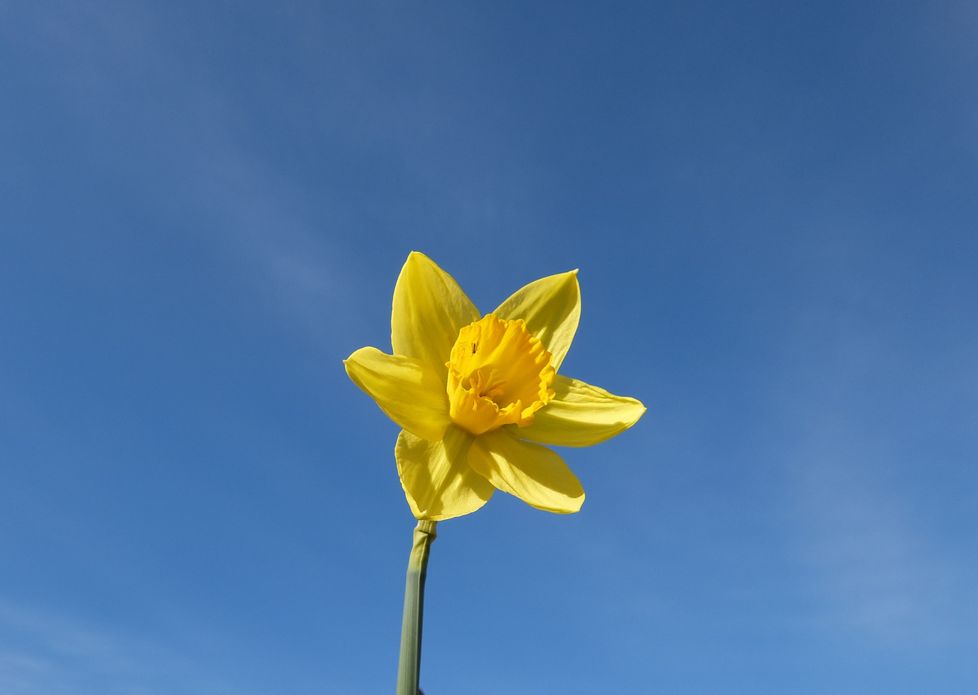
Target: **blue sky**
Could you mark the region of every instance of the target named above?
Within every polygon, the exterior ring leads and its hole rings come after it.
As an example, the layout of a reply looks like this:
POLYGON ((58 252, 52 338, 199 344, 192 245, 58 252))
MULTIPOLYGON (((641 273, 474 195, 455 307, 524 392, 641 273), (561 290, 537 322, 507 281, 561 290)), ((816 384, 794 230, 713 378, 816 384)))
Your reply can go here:
POLYGON ((650 411, 635 429, 601 447, 562 452, 589 492, 584 510, 571 518, 546 515, 500 493, 479 513, 442 524, 430 565, 422 683, 428 693, 536 695, 542 693, 969 693, 978 690, 978 271, 978 12, 972 3, 349 3, 0 3, 0 691, 7 695, 375 693, 393 690, 405 561, 413 522, 396 479, 392 451, 397 429, 346 379, 340 360, 362 344, 388 348, 390 291, 408 251, 423 250, 452 272, 484 311, 532 278, 580 267, 582 324, 562 371, 647 402, 650 411))

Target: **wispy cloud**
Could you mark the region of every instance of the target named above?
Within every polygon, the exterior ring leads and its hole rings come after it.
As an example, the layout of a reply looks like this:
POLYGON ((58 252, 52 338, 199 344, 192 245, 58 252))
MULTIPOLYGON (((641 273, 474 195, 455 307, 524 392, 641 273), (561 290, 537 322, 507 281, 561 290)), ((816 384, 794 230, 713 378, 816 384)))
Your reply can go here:
MULTIPOLYGON (((342 299, 364 282, 353 258, 343 258, 331 242, 340 231, 320 228, 317 215, 310 213, 311 194, 235 136, 248 110, 234 91, 204 71, 172 44, 173 35, 149 7, 107 3, 83 7, 66 4, 57 10, 41 6, 9 12, 1 36, 39 66, 38 76, 78 123, 89 125, 94 137, 106 137, 105 121, 116 123, 113 147, 131 150, 131 165, 153 169, 167 182, 158 202, 165 209, 190 207, 195 232, 214 245, 216 251, 236 263, 253 284, 259 305, 277 307, 284 318, 297 323, 313 338, 329 338, 323 316, 345 314, 342 299)), ((330 206, 325 193, 315 196, 319 214, 330 206)), ((342 207, 337 205, 330 224, 342 225, 342 207)))
POLYGON ((80 695, 84 693, 215 692, 227 691, 213 675, 205 673, 188 656, 175 653, 160 644, 107 625, 18 605, 6 600, 0 600, 0 691, 8 695, 80 695))
MULTIPOLYGON (((789 537, 808 583, 811 621, 832 633, 890 648, 936 647, 970 638, 968 626, 974 619, 975 591, 968 577, 977 570, 972 556, 956 554, 954 542, 942 537, 933 523, 934 499, 927 494, 929 478, 940 474, 919 454, 928 416, 941 421, 940 440, 928 439, 927 444, 952 450, 960 426, 961 445, 971 447, 974 440, 960 425, 978 405, 973 358, 958 345, 948 345, 923 357, 919 347, 900 340, 907 328, 883 312, 900 297, 885 296, 865 282, 858 270, 830 267, 819 287, 831 286, 836 301, 822 299, 798 310, 799 327, 784 350, 792 360, 785 370, 779 396, 788 446, 780 452, 787 460, 789 537)), ((907 306, 900 319, 918 309, 907 306)))
MULTIPOLYGON (((125 626, 105 618, 83 617, 76 612, 37 608, 0 597, 0 692, 4 695, 152 695, 248 695, 269 692, 267 683, 258 683, 240 651, 227 646, 236 644, 231 635, 218 633, 213 627, 174 612, 167 613, 165 625, 125 626)), ((363 692, 359 683, 345 683, 321 671, 298 673, 283 670, 273 676, 279 687, 291 692, 339 692, 357 695, 363 692)), ((277 657, 261 652, 273 663, 277 657)))
POLYGON ((827 425, 819 437, 802 442, 797 464, 794 495, 800 525, 796 531, 801 562, 808 572, 815 599, 813 614, 822 627, 890 646, 935 645, 955 637, 960 626, 954 603, 962 598, 964 587, 956 585, 953 562, 947 559, 920 528, 903 492, 879 475, 893 455, 861 440, 860 434, 827 425))

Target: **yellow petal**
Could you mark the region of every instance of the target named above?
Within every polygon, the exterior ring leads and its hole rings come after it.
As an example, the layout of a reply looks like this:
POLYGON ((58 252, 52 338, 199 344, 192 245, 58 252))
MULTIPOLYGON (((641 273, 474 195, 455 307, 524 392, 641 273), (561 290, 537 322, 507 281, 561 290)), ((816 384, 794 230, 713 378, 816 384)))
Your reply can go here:
POLYGON ((557 513, 573 513, 579 510, 584 500, 585 494, 580 482, 558 454, 544 447, 514 439, 505 429, 496 431, 476 437, 469 451, 468 461, 470 466, 487 479, 496 487, 517 497, 536 508, 557 513))
POLYGON ((391 324, 391 340, 394 353, 424 360, 433 364, 440 374, 444 374, 451 350, 462 327, 479 319, 481 314, 452 277, 421 252, 411 252, 400 273, 394 291, 391 324))
POLYGON ((357 386, 367 393, 394 422, 420 437, 433 441, 441 439, 450 421, 448 402, 444 378, 434 370, 432 366, 418 359, 396 355, 388 355, 372 347, 365 347, 354 352, 344 363, 347 373, 357 386))
POLYGON ((645 406, 636 399, 614 395, 600 388, 572 378, 558 375, 553 385, 555 395, 548 405, 535 413, 533 423, 526 427, 514 430, 513 434, 519 438, 552 445, 575 447, 588 446, 607 440, 634 425, 646 411, 645 406))
POLYGON ((570 347, 579 322, 581 308, 580 293, 576 270, 542 278, 523 287, 502 303, 493 313, 504 319, 523 319, 530 334, 540 339, 553 356, 553 365, 555 369, 559 367, 570 347))
POLYGON ((468 465, 466 458, 471 442, 471 436, 452 426, 442 441, 427 442, 406 431, 401 432, 396 443, 395 454, 400 480, 412 512, 417 519, 443 520, 471 513, 482 507, 494 492, 493 486, 468 465))

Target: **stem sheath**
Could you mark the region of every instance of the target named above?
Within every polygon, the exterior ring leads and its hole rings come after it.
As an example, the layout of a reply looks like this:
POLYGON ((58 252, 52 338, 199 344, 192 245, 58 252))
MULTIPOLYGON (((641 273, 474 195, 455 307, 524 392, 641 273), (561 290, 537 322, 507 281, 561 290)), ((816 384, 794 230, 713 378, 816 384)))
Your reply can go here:
POLYGON ((396 695, 418 695, 422 632, 425 578, 430 547, 436 537, 436 521, 419 520, 413 534, 413 542, 407 569, 396 695))

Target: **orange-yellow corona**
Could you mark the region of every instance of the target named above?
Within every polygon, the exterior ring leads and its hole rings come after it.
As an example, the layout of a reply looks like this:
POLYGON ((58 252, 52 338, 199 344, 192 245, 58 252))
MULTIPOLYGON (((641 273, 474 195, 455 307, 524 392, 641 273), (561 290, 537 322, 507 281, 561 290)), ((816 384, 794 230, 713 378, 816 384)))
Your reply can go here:
POLYGON ((579 510, 586 496, 580 483, 558 454, 540 444, 579 447, 599 443, 631 427, 646 411, 639 400, 619 396, 557 373, 576 332, 580 314, 580 293, 576 271, 549 276, 526 285, 483 317, 452 277, 422 253, 411 252, 395 285, 391 325, 393 355, 368 346, 356 351, 344 363, 348 374, 402 429, 394 450, 401 483, 412 511, 416 518, 437 521, 474 512, 487 502, 496 488, 514 495, 537 508, 557 513, 572 513, 579 510))

